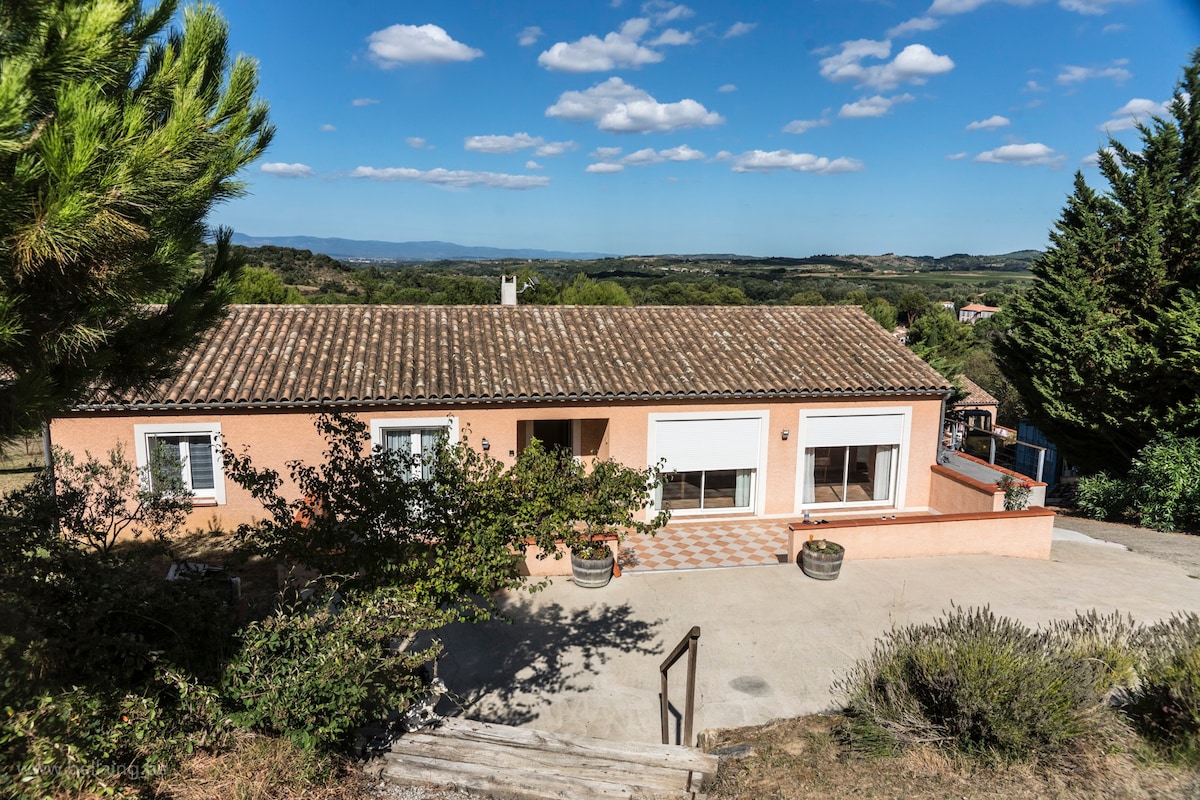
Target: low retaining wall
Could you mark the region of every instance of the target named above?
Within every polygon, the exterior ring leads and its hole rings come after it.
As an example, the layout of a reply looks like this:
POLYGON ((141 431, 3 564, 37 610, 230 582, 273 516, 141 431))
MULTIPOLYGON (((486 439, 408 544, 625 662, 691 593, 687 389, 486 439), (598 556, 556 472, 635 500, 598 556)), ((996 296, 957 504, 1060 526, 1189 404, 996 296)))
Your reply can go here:
POLYGON ((854 519, 832 520, 822 524, 789 523, 789 560, 795 562, 802 543, 811 537, 829 539, 845 546, 846 560, 957 555, 995 555, 1049 560, 1055 514, 1046 508, 1031 508, 1027 510, 906 516, 893 519, 854 519))
MULTIPOLYGON (((537 558, 544 550, 530 543, 526 548, 523 562, 517 567, 520 575, 538 577, 572 575, 572 570, 570 554, 566 547, 560 544, 557 549, 561 557, 557 558, 552 554, 542 558, 537 558)), ((605 539, 615 558, 619 554, 618 549, 619 541, 614 537, 596 537, 605 539)))

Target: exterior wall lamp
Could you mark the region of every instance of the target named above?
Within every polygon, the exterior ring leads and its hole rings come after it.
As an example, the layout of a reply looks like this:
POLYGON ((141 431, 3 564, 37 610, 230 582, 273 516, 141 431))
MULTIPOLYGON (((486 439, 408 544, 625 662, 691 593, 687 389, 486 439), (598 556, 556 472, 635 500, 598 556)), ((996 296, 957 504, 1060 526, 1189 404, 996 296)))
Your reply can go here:
POLYGON ((786 441, 789 438, 790 432, 788 429, 783 429, 781 435, 782 440, 786 441))
POLYGON ((490 450, 490 443, 485 437, 481 441, 482 450, 486 452, 490 450))

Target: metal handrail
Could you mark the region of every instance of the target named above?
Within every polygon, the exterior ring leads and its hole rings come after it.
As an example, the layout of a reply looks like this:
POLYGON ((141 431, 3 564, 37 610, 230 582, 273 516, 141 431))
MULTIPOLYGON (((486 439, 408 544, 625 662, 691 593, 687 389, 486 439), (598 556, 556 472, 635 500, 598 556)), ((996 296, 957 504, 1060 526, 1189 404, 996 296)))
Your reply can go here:
POLYGON ((670 744, 669 726, 668 671, 682 656, 685 650, 688 654, 688 664, 685 709, 683 717, 683 735, 681 744, 690 746, 692 741, 692 725, 694 716, 696 663, 699 637, 701 632, 699 626, 694 626, 660 665, 660 684, 661 688, 660 703, 662 735, 662 744, 670 744))

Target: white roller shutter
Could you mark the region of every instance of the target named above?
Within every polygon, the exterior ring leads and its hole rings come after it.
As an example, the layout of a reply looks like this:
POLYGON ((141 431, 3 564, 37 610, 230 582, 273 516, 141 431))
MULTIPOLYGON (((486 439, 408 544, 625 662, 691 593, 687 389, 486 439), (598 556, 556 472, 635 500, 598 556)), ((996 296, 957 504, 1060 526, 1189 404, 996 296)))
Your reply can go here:
POLYGON ((683 471, 743 469, 758 469, 762 420, 758 418, 662 420, 656 421, 656 457, 666 460, 666 471, 683 471))
POLYGON ((900 414, 882 415, 842 416, 820 417, 811 416, 807 418, 807 425, 805 447, 816 447, 900 444, 902 440, 904 415, 900 414))

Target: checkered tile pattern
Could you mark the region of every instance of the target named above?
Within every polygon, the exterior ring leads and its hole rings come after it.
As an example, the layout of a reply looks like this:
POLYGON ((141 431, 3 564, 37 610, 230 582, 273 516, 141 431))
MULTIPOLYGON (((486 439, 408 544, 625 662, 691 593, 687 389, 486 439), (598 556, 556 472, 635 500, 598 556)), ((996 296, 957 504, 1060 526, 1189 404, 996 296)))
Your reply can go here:
POLYGON ((622 570, 637 572, 645 571, 698 569, 743 566, 778 565, 786 558, 788 535, 787 522, 783 520, 673 524, 653 536, 631 535, 622 545, 619 562, 622 570))

